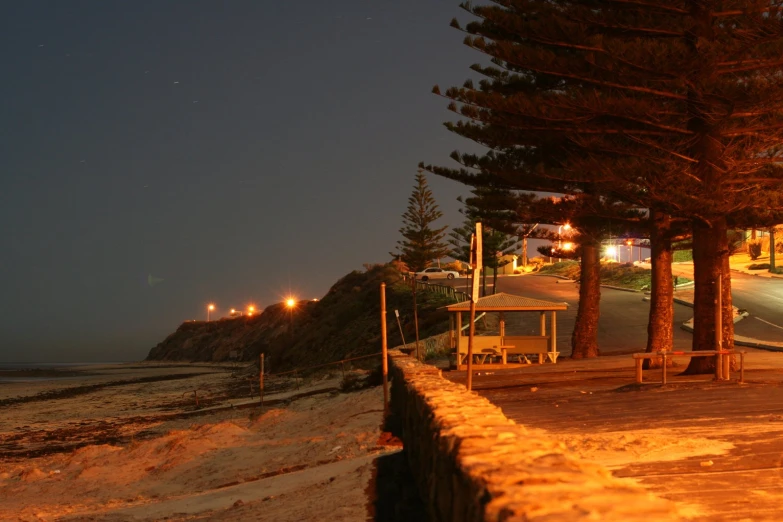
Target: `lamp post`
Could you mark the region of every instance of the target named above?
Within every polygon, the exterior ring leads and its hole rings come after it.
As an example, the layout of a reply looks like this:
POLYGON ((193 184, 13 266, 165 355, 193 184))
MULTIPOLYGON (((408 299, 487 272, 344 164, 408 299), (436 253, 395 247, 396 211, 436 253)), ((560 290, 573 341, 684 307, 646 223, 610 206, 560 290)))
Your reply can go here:
POLYGON ((211 321, 210 320, 210 313, 215 310, 215 305, 213 304, 209 304, 207 308, 207 322, 211 321))
POLYGON ((629 238, 626 242, 627 247, 628 245, 629 259, 629 263, 633 263, 633 251, 632 253, 633 240, 629 238))

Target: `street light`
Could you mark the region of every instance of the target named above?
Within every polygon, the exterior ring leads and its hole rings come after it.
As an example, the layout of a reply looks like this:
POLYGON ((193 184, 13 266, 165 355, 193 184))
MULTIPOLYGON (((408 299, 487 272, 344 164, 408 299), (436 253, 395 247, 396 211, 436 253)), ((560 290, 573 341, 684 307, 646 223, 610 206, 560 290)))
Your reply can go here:
POLYGON ((292 297, 286 298, 285 304, 289 311, 289 335, 292 336, 293 334, 293 309, 295 308, 297 301, 292 297))
POLYGON ((210 312, 214 311, 215 309, 215 305, 213 304, 209 304, 207 308, 207 322, 211 321, 210 320, 210 312))
POLYGON ((255 307, 253 305, 249 305, 247 308, 247 312, 249 316, 253 315, 255 311, 255 307))

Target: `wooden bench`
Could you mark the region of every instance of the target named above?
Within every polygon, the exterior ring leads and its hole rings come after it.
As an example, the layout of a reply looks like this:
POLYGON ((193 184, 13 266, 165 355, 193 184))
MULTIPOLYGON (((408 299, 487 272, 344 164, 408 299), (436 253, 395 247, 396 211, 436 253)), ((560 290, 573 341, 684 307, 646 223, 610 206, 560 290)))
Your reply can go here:
POLYGON ((706 350, 702 351, 665 351, 638 353, 633 354, 636 370, 636 383, 643 383, 642 366, 644 359, 664 359, 661 366, 662 376, 662 384, 667 384, 667 360, 674 357, 715 357, 716 361, 716 366, 715 375, 717 380, 729 380, 730 368, 730 361, 729 357, 734 354, 740 354, 740 383, 744 382, 744 357, 747 351, 717 350, 706 350))

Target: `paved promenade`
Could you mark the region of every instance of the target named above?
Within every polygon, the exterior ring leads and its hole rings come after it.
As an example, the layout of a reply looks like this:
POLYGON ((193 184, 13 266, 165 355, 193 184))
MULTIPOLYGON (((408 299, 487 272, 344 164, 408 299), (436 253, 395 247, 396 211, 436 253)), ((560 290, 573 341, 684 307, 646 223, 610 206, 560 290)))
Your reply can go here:
MULTIPOLYGON (((677 370, 669 372, 669 385, 660 385, 660 370, 645 371, 645 384, 635 385, 632 358, 626 354, 579 361, 562 359, 556 364, 534 365, 520 369, 477 372, 474 377, 474 390, 502 408, 508 417, 530 428, 540 428, 584 458, 609 466, 615 476, 629 478, 644 485, 657 495, 676 501, 686 513, 701 521, 779 521, 783 491, 783 353, 749 349, 745 384, 734 382, 715 382, 711 376, 679 376, 677 370)), ((449 380, 464 383, 465 372, 443 372, 449 380)))

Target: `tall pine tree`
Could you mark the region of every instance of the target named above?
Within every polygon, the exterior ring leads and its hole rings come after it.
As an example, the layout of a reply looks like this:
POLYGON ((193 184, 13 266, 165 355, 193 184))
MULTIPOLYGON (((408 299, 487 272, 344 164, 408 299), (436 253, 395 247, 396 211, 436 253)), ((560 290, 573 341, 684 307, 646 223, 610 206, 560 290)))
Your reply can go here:
POLYGON ((416 176, 416 182, 411 195, 408 199, 408 208, 402 216, 404 226, 400 229, 403 239, 397 242, 397 252, 390 253, 393 257, 397 257, 406 264, 410 271, 418 272, 430 266, 433 260, 445 257, 450 253, 448 246, 445 241, 446 226, 434 229, 430 226, 442 216, 428 186, 424 173, 420 169, 416 176))
MULTIPOLYGON (((783 141, 783 13, 779 3, 766 0, 727 1, 663 0, 652 2, 557 0, 549 2, 490 0, 489 5, 462 4, 480 20, 466 25, 466 44, 493 58, 491 66, 473 65, 473 70, 485 77, 476 89, 470 81, 462 88, 449 89, 445 94, 455 102, 449 107, 467 119, 448 126, 452 131, 493 149, 480 159, 458 154, 458 162, 481 173, 478 183, 493 179, 517 185, 534 175, 559 181, 565 194, 574 182, 586 182, 593 194, 610 194, 649 209, 650 225, 665 229, 651 234, 654 244, 667 234, 667 215, 690 222, 693 231, 696 288, 694 349, 713 348, 715 284, 723 266, 723 346, 731 347, 730 282, 727 267, 726 226, 733 213, 746 214, 770 193, 781 191, 780 153, 777 144, 783 141)), ((692 367, 707 362, 693 358, 692 367)))

